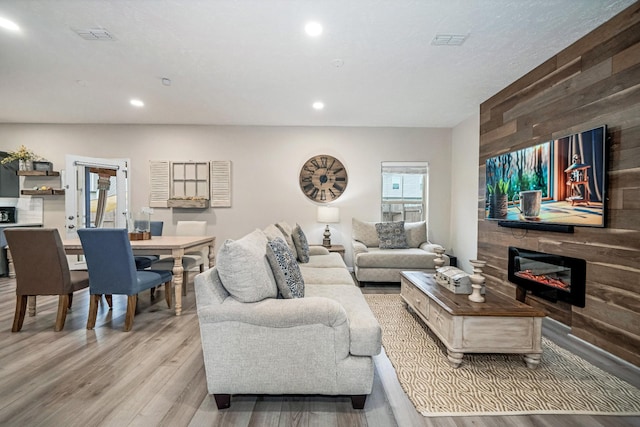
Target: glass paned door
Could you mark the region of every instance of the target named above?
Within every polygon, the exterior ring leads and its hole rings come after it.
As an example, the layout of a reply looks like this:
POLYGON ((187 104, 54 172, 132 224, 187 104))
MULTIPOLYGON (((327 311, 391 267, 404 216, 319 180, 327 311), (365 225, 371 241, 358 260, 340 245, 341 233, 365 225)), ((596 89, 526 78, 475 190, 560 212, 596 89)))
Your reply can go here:
POLYGON ((93 227, 104 228, 127 228, 129 197, 128 169, 129 159, 111 159, 95 158, 67 155, 66 159, 65 180, 65 191, 66 235, 68 239, 77 237, 76 229, 93 227))

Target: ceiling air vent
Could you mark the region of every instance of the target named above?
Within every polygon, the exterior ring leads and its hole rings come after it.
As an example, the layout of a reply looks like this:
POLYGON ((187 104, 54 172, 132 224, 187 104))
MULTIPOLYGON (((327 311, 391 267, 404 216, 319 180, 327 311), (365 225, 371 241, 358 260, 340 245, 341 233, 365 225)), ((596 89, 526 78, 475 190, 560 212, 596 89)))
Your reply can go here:
POLYGON ((96 40, 101 41, 116 41, 115 37, 107 30, 103 28, 91 28, 89 29, 74 29, 73 31, 77 33, 82 39, 94 41, 96 40))
POLYGON ((441 46, 459 46, 463 44, 468 37, 468 35, 452 34, 436 34, 431 43, 432 45, 441 46))

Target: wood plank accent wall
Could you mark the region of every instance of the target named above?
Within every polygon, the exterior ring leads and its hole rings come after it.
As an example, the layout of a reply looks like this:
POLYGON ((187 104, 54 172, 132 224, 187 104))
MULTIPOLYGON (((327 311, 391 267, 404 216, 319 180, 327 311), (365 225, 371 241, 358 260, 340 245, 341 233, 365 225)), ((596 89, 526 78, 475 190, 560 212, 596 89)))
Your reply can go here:
POLYGON ((561 302, 555 304, 527 295, 527 303, 545 310, 549 316, 570 326, 573 334, 640 367, 640 1, 615 17, 541 65, 485 102, 480 107, 480 134, 478 230, 478 258, 488 262, 485 272, 488 287, 515 298, 515 286, 507 281, 507 247, 511 246, 587 259, 586 307, 580 309, 561 302), (610 136, 607 223, 605 228, 576 227, 574 234, 502 228, 494 221, 485 220, 485 162, 487 158, 599 126, 607 124, 610 136))

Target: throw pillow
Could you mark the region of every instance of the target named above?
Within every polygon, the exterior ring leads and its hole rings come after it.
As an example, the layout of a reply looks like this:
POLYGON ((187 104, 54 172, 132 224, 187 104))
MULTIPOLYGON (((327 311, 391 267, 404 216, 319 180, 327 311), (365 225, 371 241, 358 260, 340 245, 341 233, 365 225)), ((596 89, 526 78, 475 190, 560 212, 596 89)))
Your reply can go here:
POLYGON ((298 223, 296 225, 293 231, 292 236, 296 250, 298 260, 302 263, 309 263, 309 246, 306 237, 298 223))
POLYGON ((379 248, 384 249, 404 249, 409 247, 407 241, 404 229, 404 221, 392 222, 376 223, 375 225, 379 241, 379 248))
POLYGON ((375 222, 371 222, 361 221, 353 217, 352 222, 352 235, 353 239, 358 241, 362 243, 368 247, 375 247, 379 245, 379 239, 376 231, 375 222))
POLYGON ((304 297, 304 281, 295 256, 283 239, 279 238, 273 240, 268 242, 266 248, 267 257, 276 280, 277 287, 284 298, 300 298, 304 297))
POLYGON ((291 250, 295 252, 296 251, 294 243, 292 237, 293 228, 287 223, 283 221, 280 222, 275 224, 275 225, 282 233, 284 237, 285 242, 286 242, 291 250))
POLYGON ((262 231, 258 229, 236 241, 230 239, 226 240, 218 252, 216 260, 216 265, 221 282, 229 294, 241 302, 256 302, 268 298, 275 298, 278 291, 271 267, 266 257, 267 236, 262 231))
POLYGON ((410 248, 418 248, 422 243, 427 242, 427 230, 425 221, 421 221, 419 222, 406 222, 404 226, 405 230, 405 234, 407 237, 407 243, 410 248))
POLYGON ((268 240, 272 240, 277 237, 284 239, 284 236, 281 230, 274 224, 271 224, 264 228, 263 231, 267 237, 268 240))

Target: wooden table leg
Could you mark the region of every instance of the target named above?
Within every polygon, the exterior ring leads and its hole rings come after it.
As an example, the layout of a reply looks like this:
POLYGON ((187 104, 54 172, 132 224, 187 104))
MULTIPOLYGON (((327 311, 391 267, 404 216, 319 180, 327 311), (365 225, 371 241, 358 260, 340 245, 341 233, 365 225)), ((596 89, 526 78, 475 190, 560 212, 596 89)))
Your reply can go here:
POLYGON ((536 353, 534 354, 526 354, 524 355, 524 359, 526 364, 529 369, 534 369, 539 365, 541 358, 541 354, 536 353))
POLYGON ((456 352, 450 351, 452 350, 447 350, 447 357, 451 366, 454 368, 458 368, 461 364, 463 359, 464 353, 456 352))
POLYGON ((10 249, 7 247, 6 253, 7 257, 8 267, 8 277, 10 278, 14 278, 16 277, 10 249))
POLYGON ((28 311, 29 317, 32 317, 36 315, 36 297, 35 295, 33 296, 28 296, 28 311))
POLYGON ((182 307, 182 297, 183 275, 184 269, 182 263, 182 258, 184 254, 184 249, 172 250, 172 255, 174 259, 173 276, 173 281, 175 296, 175 309, 176 315, 181 315, 182 307))
POLYGON ((208 263, 209 268, 213 268, 215 265, 215 261, 214 244, 215 240, 212 240, 208 247, 209 249, 208 255, 209 261, 209 265, 208 263))

